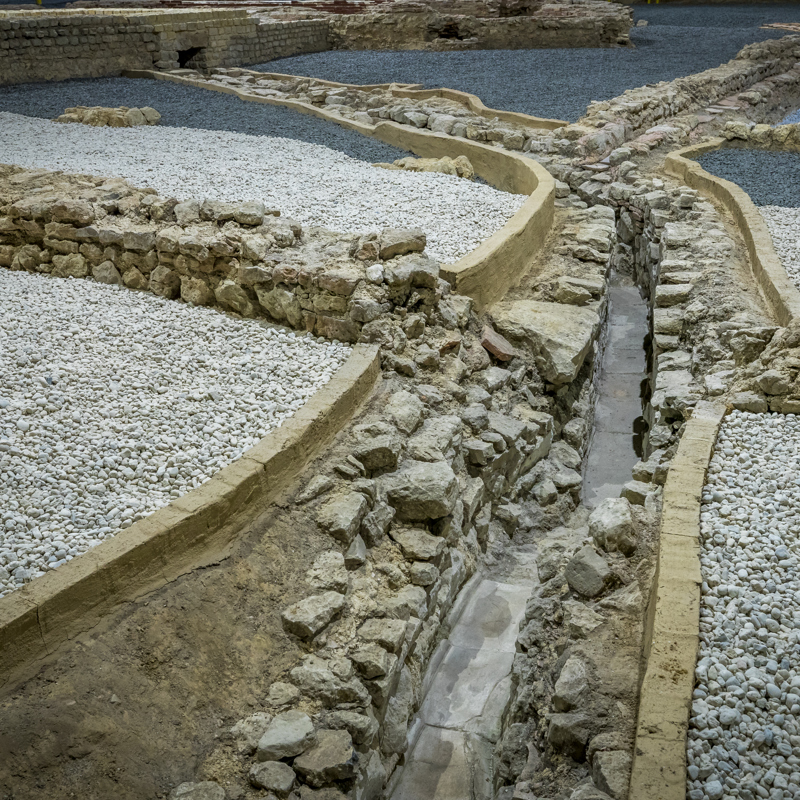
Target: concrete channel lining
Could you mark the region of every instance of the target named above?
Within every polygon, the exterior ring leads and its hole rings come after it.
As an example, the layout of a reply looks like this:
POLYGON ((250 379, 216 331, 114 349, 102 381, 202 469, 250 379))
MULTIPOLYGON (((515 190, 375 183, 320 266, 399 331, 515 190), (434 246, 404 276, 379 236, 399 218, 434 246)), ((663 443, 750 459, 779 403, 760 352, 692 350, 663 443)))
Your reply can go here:
POLYGON ((630 800, 684 800, 686 796, 686 745, 699 640, 701 572, 700 555, 700 512, 702 491, 719 429, 727 410, 725 403, 702 401, 697 404, 681 438, 677 453, 670 466, 663 496, 657 566, 645 626, 645 668, 641 689, 629 796, 630 800))
POLYGON ((734 218, 747 246, 752 272, 762 293, 780 325, 785 326, 794 319, 800 318, 800 292, 789 277, 774 248, 771 236, 762 215, 747 193, 735 183, 713 175, 706 171, 694 160, 699 156, 722 148, 739 146, 721 138, 714 138, 700 144, 684 148, 670 154, 665 158, 664 169, 666 173, 679 179, 687 185, 699 191, 705 196, 722 204, 734 218))
POLYGON ((294 416, 266 436, 234 462, 216 473, 210 480, 89 551, 10 594, 0 599, 0 685, 5 685, 27 671, 38 660, 56 650, 65 641, 94 626, 117 607, 161 587, 196 568, 218 562, 229 553, 239 533, 287 489, 306 464, 319 455, 369 395, 381 369, 378 345, 356 344, 347 360, 331 378, 294 416))
POLYGON ((370 125, 346 119, 304 102, 263 97, 230 87, 213 85, 192 78, 155 71, 138 70, 125 72, 126 77, 156 79, 234 95, 243 101, 284 106, 334 123, 367 136, 427 158, 456 157, 463 154, 470 160, 477 174, 495 187, 504 191, 530 195, 510 220, 477 248, 451 265, 442 265, 440 275, 450 283, 456 293, 470 295, 479 311, 501 299, 526 273, 535 255, 541 248, 552 225, 554 216, 555 182, 549 172, 536 161, 513 152, 465 139, 385 121, 370 125))

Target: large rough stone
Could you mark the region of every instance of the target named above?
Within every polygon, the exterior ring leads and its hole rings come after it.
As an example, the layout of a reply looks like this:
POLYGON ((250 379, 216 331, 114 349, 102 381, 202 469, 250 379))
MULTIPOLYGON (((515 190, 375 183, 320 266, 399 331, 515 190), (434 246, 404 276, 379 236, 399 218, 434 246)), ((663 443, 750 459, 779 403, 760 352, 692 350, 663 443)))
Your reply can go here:
POLYGON ((565 576, 569 585, 572 590, 585 597, 591 598, 601 594, 610 578, 612 573, 607 563, 595 550, 591 545, 586 545, 568 562, 565 572, 565 576))
POLYGON ((585 638, 596 628, 603 623, 604 620, 602 616, 581 602, 573 600, 565 600, 562 604, 564 612, 564 623, 571 637, 576 638, 585 638))
POLYGON ((97 282, 110 285, 122 285, 122 277, 112 261, 104 261, 93 268, 92 275, 97 282))
POLYGON ((317 521, 320 527, 336 539, 349 545, 357 533, 368 508, 368 502, 364 495, 358 492, 349 492, 333 498, 324 503, 319 509, 317 515, 317 521))
POLYGON ((408 443, 407 452, 410 458, 419 461, 426 461, 431 462, 448 460, 447 456, 452 447, 457 446, 460 442, 461 421, 456 416, 443 416, 431 419, 425 422, 422 429, 412 437, 408 443))
POLYGON ((245 290, 235 282, 230 280, 221 282, 215 291, 215 296, 220 305, 239 314, 244 317, 251 317, 255 316, 255 307, 245 290))
POLYGON ((616 800, 622 800, 627 797, 630 778, 631 762, 631 757, 628 752, 621 750, 595 752, 592 765, 592 776, 596 786, 616 800))
POLYGON ((358 631, 359 636, 367 642, 375 642, 393 653, 398 653, 406 636, 406 623, 400 619, 382 619, 378 618, 365 621, 358 631))
POLYGON ((319 730, 318 740, 315 746, 305 752, 295 760, 293 765, 295 770, 305 782, 314 787, 321 787, 336 781, 352 779, 357 774, 358 756, 353 748, 352 737, 347 730, 319 730))
POLYGON ((295 772, 289 765, 279 761, 266 761, 252 766, 249 772, 249 780, 254 787, 264 789, 273 793, 280 798, 284 798, 288 796, 294 786, 296 778, 295 772))
POLYGON ((580 712, 572 712, 568 713, 558 713, 551 715, 548 730, 548 740, 551 746, 556 750, 570 756, 576 760, 582 760, 589 737, 589 727, 586 719, 580 712))
POLYGON ((399 434, 394 426, 386 422, 376 421, 368 424, 357 426, 354 431, 356 440, 353 450, 353 454, 364 466, 370 472, 382 469, 396 469, 399 454, 402 446, 399 434))
POLYGON ((439 276, 439 263, 421 254, 411 254, 398 257, 385 265, 384 273, 385 281, 393 291, 403 293, 412 287, 427 288, 435 289, 439 276))
POLYGON ((150 291, 157 295, 170 299, 176 298, 180 292, 181 284, 181 280, 180 275, 176 272, 163 265, 158 265, 151 274, 149 284, 150 291))
POLYGON ((395 512, 392 507, 384 503, 376 503, 373 510, 365 516, 361 526, 361 534, 367 546, 374 547, 380 543, 386 534, 392 521, 395 516, 395 512))
POLYGON ((170 800, 225 800, 226 792, 218 783, 211 781, 203 781, 196 783, 187 782, 181 784, 171 791, 169 796, 170 800))
POLYGON ((287 711, 276 716, 258 742, 257 753, 258 762, 273 761, 293 757, 302 753, 316 742, 317 738, 311 718, 307 714, 297 711, 287 711))
POLYGON ((344 606, 345 600, 343 595, 335 591, 330 591, 308 597, 288 607, 282 614, 283 627, 289 632, 294 634, 301 638, 308 639, 312 638, 327 626, 338 614, 344 606))
POLYGON ((629 557, 633 553, 637 545, 637 539, 630 504, 625 498, 609 498, 602 501, 589 517, 589 530, 596 544, 607 552, 620 552, 629 557))
POLYGON ((395 508, 400 519, 408 521, 419 521, 447 516, 453 509, 458 493, 458 483, 454 472, 447 462, 424 462, 410 461, 400 470, 381 478, 389 503, 395 508))
POLYGON ((370 703, 370 695, 362 683, 352 675, 352 665, 348 660, 349 672, 342 672, 341 665, 332 665, 327 661, 312 655, 304 657, 301 665, 291 670, 291 679, 308 697, 322 701, 328 708, 344 703, 366 706, 370 703), (338 675, 333 673, 332 666, 336 667, 338 675))
POLYGON ((380 258, 384 260, 414 252, 422 252, 427 244, 426 234, 421 229, 399 229, 385 228, 380 235, 380 258))
POLYGON ((582 660, 575 656, 571 656, 564 665, 554 687, 553 702, 556 711, 566 712, 580 706, 589 693, 588 674, 586 666, 582 660))
POLYGON ((433 535, 423 530, 417 529, 393 529, 390 534, 400 547, 405 557, 410 560, 428 561, 437 557, 443 550, 446 543, 444 538, 433 535))
POLYGON ((393 657, 379 644, 373 641, 360 647, 349 655, 351 659, 362 676, 367 679, 379 678, 387 674, 392 667, 393 657))
POLYGON ((424 405, 418 396, 407 391, 402 390, 393 393, 386 405, 385 410, 386 415, 390 418, 400 431, 407 434, 413 433, 419 426, 422 420, 424 405))
POLYGON ((500 302, 492 308, 492 316, 496 328, 513 342, 519 342, 529 348, 533 354, 539 371, 547 381, 557 386, 572 382, 590 351, 599 330, 600 320, 596 312, 591 309, 568 305, 526 300, 500 302))
POLYGON ((89 269, 85 257, 77 253, 63 255, 54 255, 52 259, 53 266, 52 275, 55 277, 62 277, 85 278, 88 274, 89 269))
POLYGON ((264 712, 258 712, 237 722, 230 730, 231 734, 237 739, 238 749, 241 753, 249 755, 255 752, 259 741, 268 728, 272 720, 272 715, 264 712))

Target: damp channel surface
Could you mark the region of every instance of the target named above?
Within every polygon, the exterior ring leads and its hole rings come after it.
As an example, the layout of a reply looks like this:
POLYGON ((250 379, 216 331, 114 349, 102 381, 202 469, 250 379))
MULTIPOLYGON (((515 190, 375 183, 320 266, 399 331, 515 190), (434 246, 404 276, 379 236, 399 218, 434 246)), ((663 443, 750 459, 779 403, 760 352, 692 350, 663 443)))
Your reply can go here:
POLYGON ((358 84, 401 82, 424 84, 427 88, 446 87, 476 94, 489 107, 574 122, 582 116, 591 102, 617 97, 626 90, 661 81, 668 81, 712 68, 730 60, 748 43, 786 35, 786 31, 760 29, 761 24, 776 22, 800 22, 800 4, 760 5, 749 4, 740 6, 695 6, 689 7, 643 6, 635 8, 635 20, 644 19, 649 25, 631 29, 633 47, 514 50, 484 50, 449 52, 405 51, 336 51, 290 57, 255 66, 259 69, 358 84), (511 80, 497 80, 501 75, 511 80))
POLYGON ((623 485, 631 480, 632 468, 643 455, 642 446, 643 427, 642 404, 643 385, 647 377, 645 338, 649 332, 648 306, 631 278, 614 272, 609 279, 608 295, 609 299, 607 342, 599 377, 593 434, 586 459, 583 489, 583 503, 593 508, 605 499, 620 496, 623 485))

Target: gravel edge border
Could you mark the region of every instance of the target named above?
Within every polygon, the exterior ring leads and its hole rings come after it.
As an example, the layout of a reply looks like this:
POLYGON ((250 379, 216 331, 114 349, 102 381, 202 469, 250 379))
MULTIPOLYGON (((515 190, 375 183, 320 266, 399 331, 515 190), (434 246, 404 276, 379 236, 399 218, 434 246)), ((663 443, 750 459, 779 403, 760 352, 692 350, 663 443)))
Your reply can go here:
POLYGON ((114 608, 137 599, 195 569, 215 563, 228 556, 242 528, 273 504, 302 470, 335 437, 369 395, 381 371, 378 345, 356 344, 350 356, 329 381, 296 414, 204 484, 143 519, 98 546, 0 600, 0 686, 20 677, 33 663, 55 651, 62 643, 93 627, 114 608))
POLYGON ((663 495, 657 567, 645 623, 645 671, 642 679, 630 787, 630 799, 684 800, 686 793, 686 744, 699 641, 699 619, 701 583, 700 546, 700 510, 702 490, 720 426, 728 410, 726 403, 702 401, 697 404, 681 438, 677 453, 670 466, 663 495))
MULTIPOLYGON (((472 163, 477 175, 502 191, 530 195, 512 218, 477 248, 451 265, 442 265, 441 276, 451 284, 455 293, 470 295, 479 311, 501 299, 520 279, 534 256, 543 245, 554 219, 555 181, 548 171, 536 161, 506 150, 460 138, 386 121, 371 125, 348 120, 304 102, 266 98, 227 87, 211 85, 194 79, 152 71, 126 71, 125 77, 162 80, 235 95, 243 101, 283 106, 315 116, 422 157, 434 157, 466 155, 472 163)), ((460 93, 479 104, 484 106, 476 96, 460 93)), ((529 120, 534 118, 507 112, 529 120)))
POLYGON ((800 318, 800 292, 789 277, 774 248, 767 225, 757 207, 746 192, 735 183, 708 173, 694 159, 701 155, 726 147, 737 146, 720 137, 678 150, 665 157, 664 171, 709 198, 721 203, 734 217, 747 247, 752 272, 761 291, 781 326, 785 326, 795 319, 800 318))

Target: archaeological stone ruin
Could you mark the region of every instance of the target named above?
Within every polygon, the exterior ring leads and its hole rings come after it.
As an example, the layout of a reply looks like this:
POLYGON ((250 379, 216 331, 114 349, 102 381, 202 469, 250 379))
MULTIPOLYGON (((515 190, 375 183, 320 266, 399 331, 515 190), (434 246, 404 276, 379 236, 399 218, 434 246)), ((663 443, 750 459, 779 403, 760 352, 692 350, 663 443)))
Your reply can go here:
POLYGON ((8 800, 793 800, 800 792, 800 5, 766 3, 633 3, 597 0, 76 0, 30 4, 0 1, 0 796, 8 800))

